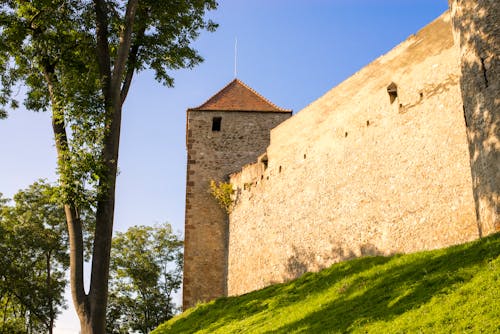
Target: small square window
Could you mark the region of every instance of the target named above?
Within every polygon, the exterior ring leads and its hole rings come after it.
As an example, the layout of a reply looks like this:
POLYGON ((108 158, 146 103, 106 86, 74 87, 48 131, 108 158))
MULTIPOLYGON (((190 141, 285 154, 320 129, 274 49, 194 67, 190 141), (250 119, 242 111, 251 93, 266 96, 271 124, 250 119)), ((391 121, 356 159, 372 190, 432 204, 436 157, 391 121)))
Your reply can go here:
POLYGON ((220 117, 213 117, 212 122, 212 131, 220 131, 221 129, 221 122, 222 118, 220 117))

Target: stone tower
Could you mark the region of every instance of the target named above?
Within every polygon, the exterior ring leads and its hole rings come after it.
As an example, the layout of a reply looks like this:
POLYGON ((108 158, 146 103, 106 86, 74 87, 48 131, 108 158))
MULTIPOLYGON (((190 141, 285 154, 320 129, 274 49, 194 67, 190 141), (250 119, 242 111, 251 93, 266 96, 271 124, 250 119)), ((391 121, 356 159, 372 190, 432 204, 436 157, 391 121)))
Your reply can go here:
POLYGON ((193 306, 198 302, 210 300, 227 294, 227 266, 228 216, 209 192, 210 180, 227 181, 230 174, 238 171, 246 164, 256 161, 259 156, 264 153, 270 141, 270 130, 291 116, 291 111, 276 106, 239 80, 236 78, 201 106, 187 110, 187 175, 185 221, 185 239, 183 297, 183 309, 193 306))

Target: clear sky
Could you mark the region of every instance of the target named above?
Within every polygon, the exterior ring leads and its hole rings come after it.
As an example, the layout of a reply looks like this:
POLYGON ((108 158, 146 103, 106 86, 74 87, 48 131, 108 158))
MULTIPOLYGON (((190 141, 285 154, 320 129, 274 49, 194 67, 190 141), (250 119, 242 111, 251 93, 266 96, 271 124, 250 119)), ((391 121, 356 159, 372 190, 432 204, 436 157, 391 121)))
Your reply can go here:
MULTIPOLYGON (((120 173, 116 191, 115 230, 124 231, 131 225, 146 225, 167 221, 183 234, 186 163, 185 136, 186 108, 199 106, 234 78, 234 46, 237 37, 237 77, 278 106, 291 109, 297 112, 370 62, 388 51, 440 15, 447 7, 448 0, 220 0, 218 10, 208 16, 221 25, 215 33, 202 33, 195 45, 206 61, 194 69, 174 72, 175 87, 168 89, 155 82, 153 74, 147 71, 136 76, 124 107, 119 162, 120 173)), ((8 197, 40 178, 56 181, 55 168, 56 160, 49 115, 44 113, 32 113, 21 109, 11 112, 8 119, 0 121, 0 192, 8 197)), ((78 322, 72 308, 60 317, 54 333, 78 333, 78 322)))

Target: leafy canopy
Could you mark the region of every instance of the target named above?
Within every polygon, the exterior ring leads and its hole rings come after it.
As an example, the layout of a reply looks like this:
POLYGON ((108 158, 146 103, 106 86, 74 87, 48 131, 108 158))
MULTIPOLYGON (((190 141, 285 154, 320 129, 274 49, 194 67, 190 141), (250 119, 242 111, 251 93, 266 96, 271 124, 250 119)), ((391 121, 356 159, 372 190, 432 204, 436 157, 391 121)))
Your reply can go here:
POLYGON ((174 315, 176 308, 172 300, 172 295, 180 288, 182 273, 182 241, 173 231, 169 224, 165 223, 158 226, 135 226, 130 228, 124 233, 119 233, 113 238, 110 277, 110 294, 107 315, 108 333, 123 333, 134 332, 147 333, 174 315))
MULTIPOLYGON (((54 121, 64 123, 68 130, 68 147, 63 147, 63 157, 60 161, 59 172, 67 196, 77 204, 87 201, 87 197, 82 195, 84 189, 97 189, 99 180, 103 178, 103 163, 101 159, 104 138, 109 124, 109 116, 105 108, 105 91, 99 70, 99 62, 109 63, 112 72, 123 31, 123 18, 127 5, 126 1, 105 1, 108 12, 108 28, 109 58, 105 59, 98 53, 94 2, 87 0, 0 0, 0 118, 7 116, 7 110, 19 107, 18 95, 24 96, 24 104, 28 110, 41 111, 52 109, 54 121)), ((167 86, 172 86, 174 82, 170 72, 177 69, 193 67, 203 59, 190 44, 204 28, 212 32, 217 25, 204 18, 205 11, 215 9, 218 4, 213 0, 159 1, 155 0, 142 0, 138 5, 132 33, 130 53, 121 82, 122 104, 125 99, 134 73, 150 68, 154 70, 156 79, 167 86)))
POLYGON ((46 333, 51 330, 56 316, 65 305, 63 293, 66 286, 65 272, 69 264, 69 260, 67 247, 68 239, 65 227, 65 216, 61 203, 57 203, 57 189, 43 181, 38 181, 26 189, 18 192, 14 197, 14 204, 9 206, 6 200, 0 200, 0 268, 0 315, 4 321, 0 323, 0 332, 25 332, 25 327, 29 327, 34 332, 46 333))

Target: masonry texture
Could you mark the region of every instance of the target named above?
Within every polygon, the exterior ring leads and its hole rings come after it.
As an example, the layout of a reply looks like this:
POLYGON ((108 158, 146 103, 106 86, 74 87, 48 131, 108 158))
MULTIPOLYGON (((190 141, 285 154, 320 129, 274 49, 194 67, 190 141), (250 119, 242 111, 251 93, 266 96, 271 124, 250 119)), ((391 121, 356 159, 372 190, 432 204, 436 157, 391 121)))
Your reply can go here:
POLYGON ((295 278, 307 271, 317 271, 335 262, 366 255, 403 253, 439 248, 472 240, 499 230, 500 146, 500 60, 499 1, 489 0, 468 1, 450 0, 452 20, 447 12, 388 53, 373 62, 291 118, 290 113, 273 105, 236 79, 199 108, 188 110, 188 177, 187 181, 184 298, 184 307, 192 306, 197 300, 206 300, 225 295, 236 295, 295 278), (232 210, 228 218, 208 192, 210 179, 226 180, 228 173, 234 190, 232 210))
POLYGON ((486 235, 494 231, 500 230, 500 92, 500 1, 490 0, 477 0, 473 1, 455 0, 449 0, 453 18, 454 35, 456 42, 460 47, 461 89, 470 155, 470 160, 477 218, 481 234, 486 235))
POLYGON ((297 277, 307 271, 316 271, 335 262, 363 255, 388 254, 438 248, 478 238, 479 234, 476 222, 465 126, 460 87, 459 49, 454 43, 449 16, 447 12, 418 33, 366 67, 272 131, 270 145, 267 149, 267 166, 258 162, 233 175, 230 179, 236 190, 236 204, 230 216, 228 263, 228 295, 239 294, 297 277))
POLYGON ((183 308, 194 306, 198 301, 205 301, 227 294, 227 265, 228 221, 226 212, 222 209, 210 193, 210 181, 228 181, 229 174, 240 170, 243 165, 254 161, 264 152, 269 144, 270 130, 291 116, 291 111, 278 108, 238 80, 234 80, 201 106, 187 111, 187 149, 188 153, 186 199, 184 284, 183 285, 183 308))

